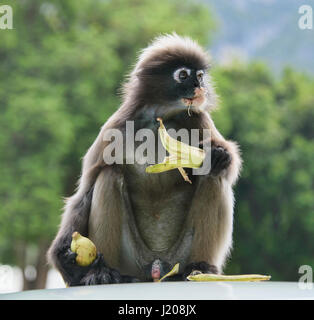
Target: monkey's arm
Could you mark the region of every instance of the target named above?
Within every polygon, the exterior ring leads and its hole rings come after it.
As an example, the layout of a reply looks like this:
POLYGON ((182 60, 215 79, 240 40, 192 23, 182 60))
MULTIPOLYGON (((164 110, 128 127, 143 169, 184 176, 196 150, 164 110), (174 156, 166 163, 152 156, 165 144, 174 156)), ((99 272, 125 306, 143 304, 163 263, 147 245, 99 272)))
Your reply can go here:
POLYGON ((241 168, 242 160, 241 160, 239 148, 236 142, 225 140, 223 136, 220 134, 211 118, 208 116, 208 120, 211 133, 211 164, 212 168, 211 173, 214 176, 221 176, 225 178, 231 185, 234 185, 238 178, 241 168))

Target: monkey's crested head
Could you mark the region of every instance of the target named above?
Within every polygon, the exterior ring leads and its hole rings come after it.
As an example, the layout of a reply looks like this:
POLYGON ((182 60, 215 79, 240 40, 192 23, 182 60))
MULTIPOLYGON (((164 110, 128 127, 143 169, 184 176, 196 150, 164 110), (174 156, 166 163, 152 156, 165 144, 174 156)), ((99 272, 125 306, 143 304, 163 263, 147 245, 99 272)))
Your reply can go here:
POLYGON ((129 80, 124 87, 124 91, 126 96, 132 95, 143 104, 147 104, 155 103, 159 104, 172 103, 178 101, 204 109, 209 108, 215 105, 215 95, 208 72, 210 61, 210 56, 203 48, 190 38, 178 36, 174 33, 157 37, 149 46, 141 51, 137 62, 134 69, 129 76, 129 80))
POLYGON ((135 68, 133 72, 139 74, 144 71, 150 69, 163 67, 164 65, 173 62, 174 64, 178 63, 189 64, 201 69, 209 69, 210 58, 207 52, 189 37, 182 37, 174 33, 173 34, 163 35, 155 38, 149 46, 141 51, 135 68))

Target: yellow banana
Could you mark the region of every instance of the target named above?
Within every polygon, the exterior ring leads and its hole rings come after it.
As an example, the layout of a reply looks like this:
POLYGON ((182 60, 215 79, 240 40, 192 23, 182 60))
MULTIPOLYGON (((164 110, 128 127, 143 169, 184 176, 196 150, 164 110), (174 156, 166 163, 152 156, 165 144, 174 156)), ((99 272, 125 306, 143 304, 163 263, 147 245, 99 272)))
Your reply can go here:
MULTIPOLYGON (((186 278, 190 281, 204 282, 217 281, 255 281, 253 282, 260 281, 266 281, 271 279, 271 276, 256 274, 234 275, 225 275, 209 274, 205 274, 202 273, 194 275, 191 274, 186 278)), ((178 274, 179 270, 179 263, 177 263, 172 269, 172 270, 162 277, 158 282, 160 282, 164 279, 172 276, 178 274)))
POLYGON ((206 274, 198 274, 196 275, 190 275, 186 278, 191 281, 201 281, 205 282, 214 281, 261 281, 270 280, 271 276, 261 275, 257 274, 237 275, 226 275, 206 274))
POLYGON ((72 233, 71 251, 77 253, 76 261, 78 265, 83 266, 87 266, 91 264, 95 259, 97 254, 96 247, 93 242, 89 239, 85 237, 83 237, 80 233, 76 232, 72 233))
POLYGON ((160 126, 158 130, 161 141, 164 148, 168 151, 170 155, 175 155, 177 158, 182 160, 182 164, 185 160, 187 164, 195 168, 199 167, 202 163, 205 157, 205 151, 199 148, 186 144, 175 139, 170 136, 167 131, 163 123, 161 118, 157 118, 160 124, 160 126))
POLYGON ((159 163, 155 165, 149 166, 146 168, 146 172, 149 173, 157 173, 166 171, 174 169, 178 169, 180 167, 195 168, 195 165, 194 165, 190 163, 185 164, 183 160, 182 162, 182 159, 178 158, 175 156, 170 156, 164 158, 163 162, 159 163))
POLYGON ((164 148, 169 152, 169 156, 165 157, 162 163, 159 163, 155 165, 149 166, 145 169, 147 173, 158 173, 170 170, 178 169, 186 182, 192 183, 188 176, 183 168, 196 168, 200 167, 205 157, 205 151, 199 148, 186 144, 175 139, 170 136, 167 131, 163 123, 161 118, 156 118, 160 122, 160 126, 158 130, 161 141, 164 148))
POLYGON ((157 281, 160 282, 164 279, 171 276, 178 274, 179 270, 179 263, 177 263, 172 269, 171 271, 170 271, 159 280, 157 281))

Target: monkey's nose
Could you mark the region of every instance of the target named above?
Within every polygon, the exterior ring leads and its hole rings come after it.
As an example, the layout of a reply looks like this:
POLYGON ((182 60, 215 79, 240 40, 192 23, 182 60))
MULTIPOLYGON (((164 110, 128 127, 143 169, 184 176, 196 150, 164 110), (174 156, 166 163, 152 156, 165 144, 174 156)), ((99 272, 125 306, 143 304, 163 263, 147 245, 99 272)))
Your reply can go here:
POLYGON ((194 80, 194 88, 200 88, 200 82, 198 80, 194 80))

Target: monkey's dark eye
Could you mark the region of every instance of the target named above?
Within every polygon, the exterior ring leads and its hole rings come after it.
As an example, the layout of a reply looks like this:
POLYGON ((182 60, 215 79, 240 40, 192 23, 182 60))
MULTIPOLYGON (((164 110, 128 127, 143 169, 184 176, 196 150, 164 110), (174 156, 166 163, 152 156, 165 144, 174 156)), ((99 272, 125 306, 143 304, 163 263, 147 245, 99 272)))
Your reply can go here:
POLYGON ((200 71, 197 71, 196 75, 198 80, 201 81, 203 79, 204 73, 202 70, 198 70, 200 71))
POLYGON ((191 71, 189 69, 185 68, 181 68, 177 69, 174 73, 174 75, 173 75, 175 80, 180 83, 187 79, 190 75, 191 71))
POLYGON ((185 80, 188 76, 188 74, 186 70, 182 70, 179 74, 179 79, 181 80, 185 80))

